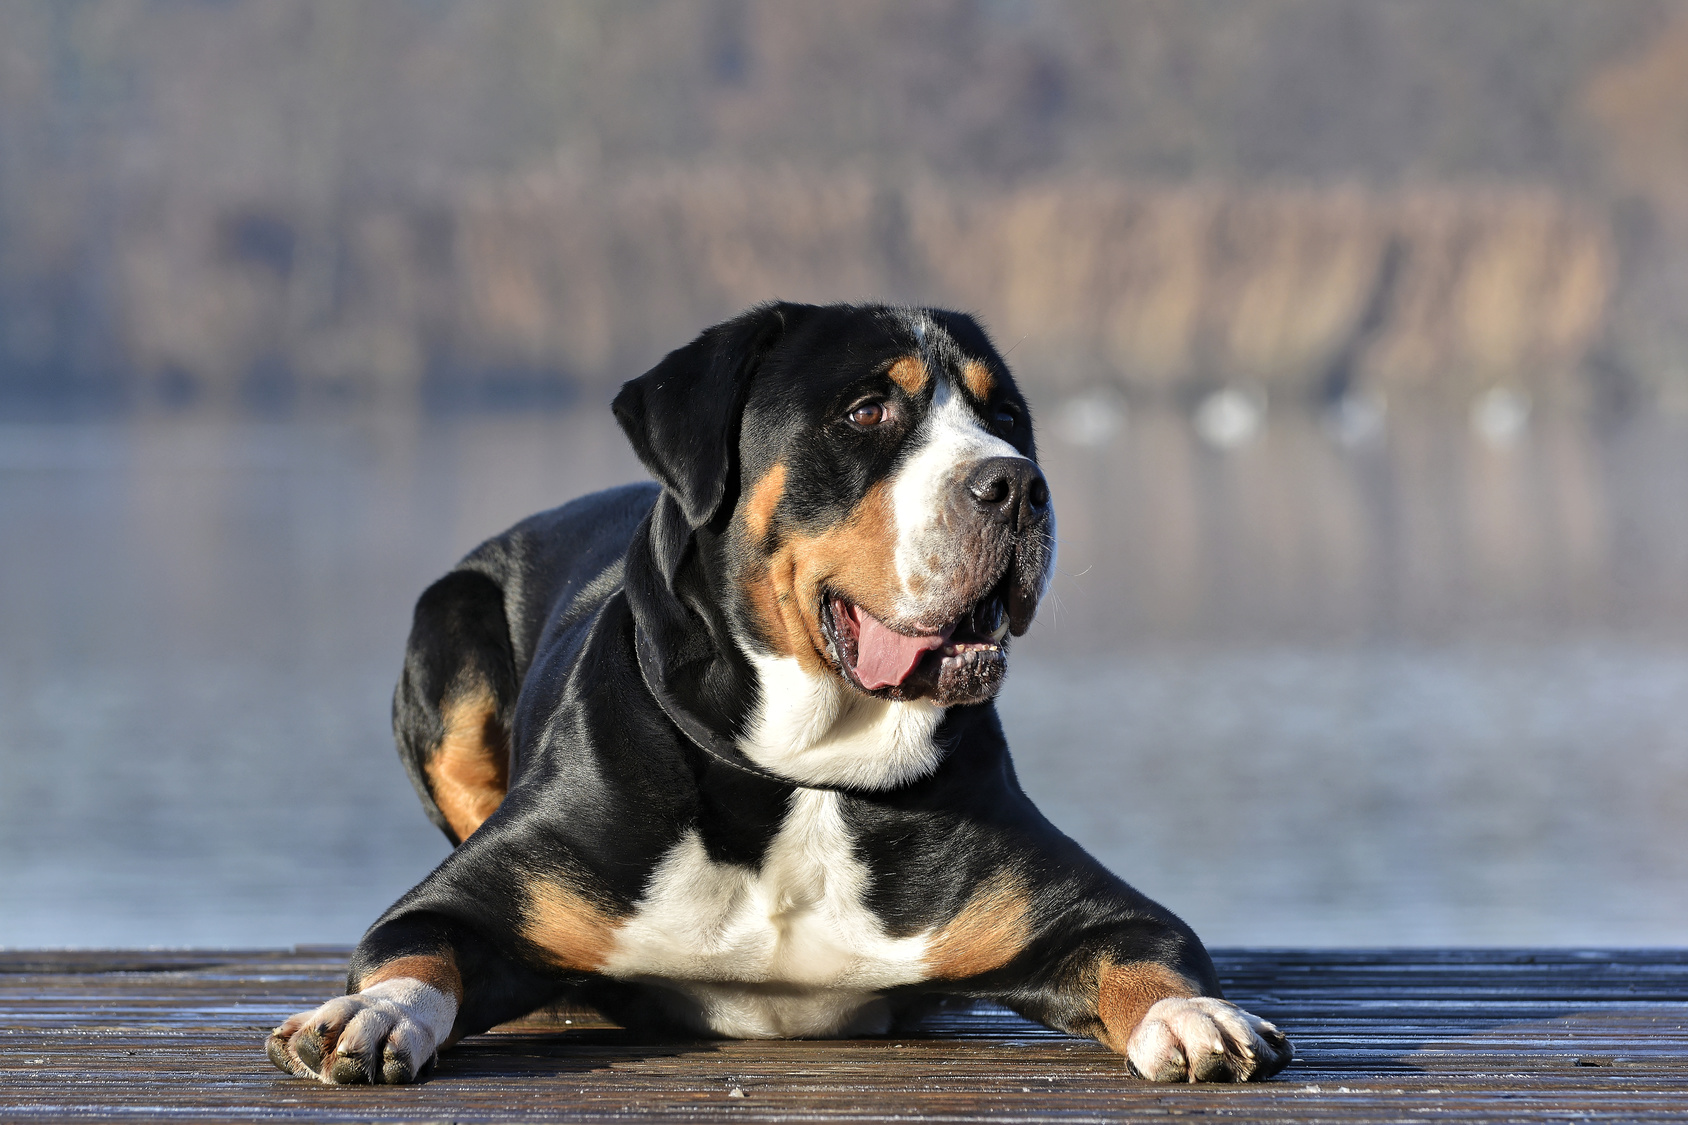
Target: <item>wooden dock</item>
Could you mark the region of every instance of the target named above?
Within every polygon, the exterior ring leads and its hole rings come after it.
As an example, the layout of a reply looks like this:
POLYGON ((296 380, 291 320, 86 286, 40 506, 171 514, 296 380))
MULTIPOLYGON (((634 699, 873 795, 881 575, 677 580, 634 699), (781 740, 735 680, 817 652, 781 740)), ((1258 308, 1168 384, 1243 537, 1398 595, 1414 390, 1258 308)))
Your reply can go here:
POLYGON ((345 949, 302 949, 289 952, 0 952, 0 1121, 149 1119, 326 1121, 843 1120, 1078 1122, 1212 1115, 1244 1121, 1411 1121, 1688 1120, 1688 951, 1224 951, 1217 957, 1229 995, 1286 1029, 1300 1056, 1277 1080, 1260 1086, 1162 1087, 1131 1079, 1118 1059, 1093 1043, 1066 1038, 996 1009, 955 1010, 933 1018, 919 1036, 855 1041, 651 1042, 598 1022, 514 1025, 465 1042, 446 1055, 430 1082, 411 1088, 328 1088, 284 1076, 267 1063, 262 1048, 265 1032, 286 1015, 319 1002, 340 988, 345 949))

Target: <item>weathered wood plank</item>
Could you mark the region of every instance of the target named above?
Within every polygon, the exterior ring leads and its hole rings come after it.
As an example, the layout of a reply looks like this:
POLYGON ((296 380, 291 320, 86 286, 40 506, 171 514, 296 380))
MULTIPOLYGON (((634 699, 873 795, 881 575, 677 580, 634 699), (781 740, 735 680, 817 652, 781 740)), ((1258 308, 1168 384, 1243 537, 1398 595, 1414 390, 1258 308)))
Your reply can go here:
POLYGON ((1093 1043, 1071 1040, 996 1009, 949 1010, 934 1016, 915 1037, 829 1042, 651 1042, 578 1014, 513 1025, 462 1044, 446 1056, 431 1082, 412 1088, 327 1088, 288 1078, 269 1068, 260 1045, 270 1025, 340 988, 345 950, 0 953, 0 1118, 15 1120, 188 1119, 546 1121, 645 1119, 715 1121, 928 1119, 936 1121, 1079 1122, 1208 1114, 1263 1121, 1538 1120, 1659 1120, 1688 1118, 1688 951, 1399 950, 1222 952, 1218 959, 1230 995, 1286 1028, 1300 1056, 1278 1081, 1255 1087, 1158 1087, 1131 1079, 1116 1058, 1093 1043))

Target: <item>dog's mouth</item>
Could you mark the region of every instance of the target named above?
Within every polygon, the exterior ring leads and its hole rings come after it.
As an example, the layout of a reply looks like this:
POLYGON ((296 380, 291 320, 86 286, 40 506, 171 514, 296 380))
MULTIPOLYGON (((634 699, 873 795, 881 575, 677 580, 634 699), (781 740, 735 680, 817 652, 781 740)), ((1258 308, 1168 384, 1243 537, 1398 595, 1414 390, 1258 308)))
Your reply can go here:
POLYGON ((900 701, 929 696, 943 706, 982 701, 995 695, 1006 667, 1005 642, 1011 626, 1004 587, 997 587, 952 622, 935 631, 915 633, 893 628, 842 596, 829 595, 822 606, 822 623, 836 662, 851 685, 873 695, 900 701))

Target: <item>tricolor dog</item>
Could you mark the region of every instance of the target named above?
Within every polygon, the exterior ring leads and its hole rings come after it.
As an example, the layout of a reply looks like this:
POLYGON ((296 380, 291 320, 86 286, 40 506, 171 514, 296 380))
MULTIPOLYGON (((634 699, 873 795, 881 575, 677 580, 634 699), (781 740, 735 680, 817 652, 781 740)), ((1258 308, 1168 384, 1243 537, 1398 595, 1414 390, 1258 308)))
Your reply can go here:
POLYGON ((1010 642, 1029 627, 1055 562, 1055 514, 1035 454, 1030 414, 1002 359, 970 317, 933 309, 769 304, 709 330, 620 391, 613 412, 658 482, 599 492, 529 519, 478 548, 419 598, 393 714, 401 756, 427 811, 456 849, 373 925, 355 951, 346 995, 284 1021, 267 1043, 277 1067, 328 1083, 411 1083, 454 1041, 559 1001, 587 1004, 626 1025, 725 1037, 827 1037, 885 1033, 945 996, 987 999, 1123 1054, 1134 1072, 1157 1081, 1264 1080, 1291 1060, 1291 1046, 1273 1026, 1225 1001, 1208 955, 1190 928, 1100 865, 1044 818, 1019 787, 994 707, 1010 642))

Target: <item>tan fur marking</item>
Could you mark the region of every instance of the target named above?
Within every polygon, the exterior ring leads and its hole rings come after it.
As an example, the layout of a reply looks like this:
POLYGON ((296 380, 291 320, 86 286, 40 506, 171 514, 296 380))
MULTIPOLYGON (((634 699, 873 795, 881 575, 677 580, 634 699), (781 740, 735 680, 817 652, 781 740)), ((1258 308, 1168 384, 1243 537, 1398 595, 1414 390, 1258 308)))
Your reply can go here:
POLYGON ((779 593, 770 577, 770 568, 767 563, 749 568, 744 580, 747 602, 754 617, 761 627, 762 636, 778 656, 796 656, 798 651, 792 648, 792 638, 786 627, 779 593))
POLYGON ((769 626, 770 635, 774 637, 776 650, 796 657, 801 667, 813 674, 827 674, 831 671, 825 656, 826 644, 818 613, 818 589, 807 599, 817 604, 812 606, 799 600, 803 589, 815 584, 800 581, 797 545, 792 544, 780 550, 770 562, 768 580, 772 593, 773 618, 769 626))
POLYGON ((553 878, 529 884, 529 896, 521 929, 523 936, 546 952, 552 963, 561 968, 579 971, 596 971, 604 965, 613 949, 616 933, 621 921, 572 887, 553 878))
POLYGON ((404 956, 382 964, 358 981, 357 989, 361 991, 388 980, 399 978, 409 978, 417 980, 451 996, 461 1004, 464 993, 463 983, 454 956, 449 951, 441 954, 404 956))
POLYGON ((900 359, 893 364, 887 373, 890 378, 912 396, 919 396, 930 381, 931 376, 924 362, 917 357, 909 356, 900 359))
POLYGON ((1201 991, 1185 978, 1163 965, 1151 962, 1136 962, 1119 965, 1105 958, 1099 963, 1097 1011, 1103 1028, 1097 1037, 1104 1045, 1119 1053, 1124 1053, 1131 1034, 1151 1007, 1160 1000, 1172 997, 1184 998, 1199 995, 1201 991))
POLYGON ((753 542, 760 543, 766 538, 773 515, 782 497, 787 473, 784 463, 777 463, 760 478, 752 489, 743 507, 744 521, 753 542))
POLYGON ((963 369, 963 381, 968 390, 980 400, 988 400, 995 387, 994 377, 986 365, 976 359, 967 363, 963 369))
POLYGON ((1001 967, 1018 955, 1030 938, 1029 901, 1024 883, 1008 872, 1000 871, 979 886, 959 913, 931 937, 926 956, 927 971, 931 979, 960 979, 975 976, 1001 967))
POLYGON ((498 715, 497 703, 490 689, 481 683, 468 690, 453 694, 441 708, 445 732, 438 750, 426 761, 425 770, 435 802, 460 841, 466 838, 498 808, 508 790, 509 735, 498 715))
POLYGON ((829 588, 882 619, 891 614, 902 593, 894 562, 896 528, 887 481, 874 486, 845 521, 817 535, 788 540, 770 557, 765 580, 773 594, 753 593, 752 605, 765 615, 762 625, 775 650, 794 655, 807 672, 829 675, 826 643, 819 616, 822 591, 829 588))

